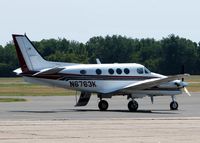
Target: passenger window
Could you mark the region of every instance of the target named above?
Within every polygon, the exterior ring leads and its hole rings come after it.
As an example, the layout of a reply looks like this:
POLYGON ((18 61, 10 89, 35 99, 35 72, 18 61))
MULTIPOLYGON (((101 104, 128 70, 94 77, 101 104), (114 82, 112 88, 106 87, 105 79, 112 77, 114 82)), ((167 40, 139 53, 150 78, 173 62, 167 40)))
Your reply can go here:
POLYGON ((125 68, 124 71, 125 74, 129 74, 130 72, 131 71, 127 68, 125 68))
POLYGON ((139 74, 143 74, 144 72, 143 73, 143 68, 137 68, 137 73, 139 74))
POLYGON ((96 69, 96 74, 98 75, 102 74, 102 71, 100 69, 96 69))
POLYGON ((82 70, 81 69, 80 74, 86 74, 86 70, 82 70))
POLYGON ((110 69, 108 70, 109 74, 114 74, 114 70, 112 69, 110 69))
POLYGON ((121 74, 122 72, 123 71, 119 68, 116 69, 117 74, 121 74))

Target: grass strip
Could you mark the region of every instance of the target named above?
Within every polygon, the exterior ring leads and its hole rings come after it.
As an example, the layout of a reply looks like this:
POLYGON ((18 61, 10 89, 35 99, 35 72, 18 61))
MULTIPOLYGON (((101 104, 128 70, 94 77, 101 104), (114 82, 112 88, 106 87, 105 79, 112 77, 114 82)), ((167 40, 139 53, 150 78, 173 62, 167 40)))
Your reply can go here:
POLYGON ((28 100, 21 98, 0 98, 0 102, 24 102, 28 100))
MULTIPOLYGON (((35 84, 31 84, 24 82, 22 78, 16 77, 18 78, 0 78, 0 96, 63 96, 76 95, 76 91, 74 91, 66 89, 51 87, 40 85, 35 84)), ((190 92, 200 92, 200 76, 194 75, 196 76, 190 76, 186 78, 185 79, 186 82, 189 82, 189 86, 187 87, 190 92)))

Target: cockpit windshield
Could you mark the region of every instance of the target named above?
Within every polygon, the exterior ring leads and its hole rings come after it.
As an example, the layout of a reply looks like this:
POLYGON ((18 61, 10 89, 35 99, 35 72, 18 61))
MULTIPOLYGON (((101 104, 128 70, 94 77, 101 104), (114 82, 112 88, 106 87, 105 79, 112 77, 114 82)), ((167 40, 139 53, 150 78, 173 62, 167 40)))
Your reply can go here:
POLYGON ((145 66, 144 68, 145 74, 147 74, 151 73, 150 70, 148 70, 145 66))
POLYGON ((145 67, 140 67, 136 69, 137 73, 140 74, 150 74, 151 72, 145 67))

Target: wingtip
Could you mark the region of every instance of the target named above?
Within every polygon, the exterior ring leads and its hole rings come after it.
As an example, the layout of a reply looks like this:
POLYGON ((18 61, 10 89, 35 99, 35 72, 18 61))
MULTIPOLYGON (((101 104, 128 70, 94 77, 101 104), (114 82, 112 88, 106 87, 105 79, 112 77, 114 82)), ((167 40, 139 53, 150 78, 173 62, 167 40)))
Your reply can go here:
POLYGON ((185 72, 184 76, 190 76, 190 74, 186 73, 185 72))

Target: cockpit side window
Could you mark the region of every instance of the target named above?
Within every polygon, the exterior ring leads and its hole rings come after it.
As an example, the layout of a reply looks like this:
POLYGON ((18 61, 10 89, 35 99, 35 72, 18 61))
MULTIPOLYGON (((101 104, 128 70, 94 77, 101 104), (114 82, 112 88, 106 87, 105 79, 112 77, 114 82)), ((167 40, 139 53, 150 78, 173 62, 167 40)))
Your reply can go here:
POLYGON ((144 73, 143 68, 137 68, 137 73, 139 74, 143 74, 144 73))

